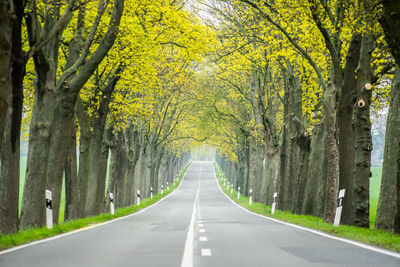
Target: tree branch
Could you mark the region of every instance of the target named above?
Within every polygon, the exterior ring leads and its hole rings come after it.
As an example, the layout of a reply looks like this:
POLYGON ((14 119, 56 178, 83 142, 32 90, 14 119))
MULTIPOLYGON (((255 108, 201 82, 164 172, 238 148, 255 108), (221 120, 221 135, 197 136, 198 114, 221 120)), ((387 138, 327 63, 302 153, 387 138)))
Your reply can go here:
MULTIPOLYGON (((61 17, 53 27, 48 34, 44 35, 37 39, 36 41, 31 47, 27 54, 28 58, 32 57, 35 53, 45 45, 47 44, 47 42, 54 38, 65 26, 70 20, 72 17, 72 13, 76 0, 69 0, 68 5, 66 9, 61 17)), ((39 36, 38 34, 37 37, 39 36)))
POLYGON ((255 9, 259 11, 259 12, 263 17, 280 31, 283 33, 283 34, 288 40, 297 50, 309 63, 312 66, 316 73, 318 77, 323 88, 326 88, 325 81, 324 79, 321 71, 315 62, 311 57, 297 42, 279 23, 275 21, 256 4, 248 0, 239 0, 242 2, 251 6, 255 9))

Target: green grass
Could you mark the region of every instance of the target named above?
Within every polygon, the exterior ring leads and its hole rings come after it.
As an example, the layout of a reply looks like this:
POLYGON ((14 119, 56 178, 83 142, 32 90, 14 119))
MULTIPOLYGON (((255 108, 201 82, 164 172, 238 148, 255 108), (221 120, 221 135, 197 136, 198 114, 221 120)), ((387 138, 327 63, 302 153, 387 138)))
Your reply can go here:
POLYGON ((90 217, 67 222, 56 225, 51 229, 47 229, 46 227, 38 228, 33 228, 19 231, 17 234, 7 235, 0 235, 0 250, 9 248, 15 246, 41 239, 50 237, 77 229, 84 228, 89 226, 134 213, 157 202, 164 197, 176 189, 179 185, 185 173, 190 165, 190 163, 183 167, 177 177, 177 182, 175 186, 171 184, 169 189, 164 190, 163 194, 159 193, 152 198, 143 199, 139 205, 133 205, 128 207, 116 209, 114 215, 107 213, 101 214, 97 216, 90 217))
MULTIPOLYGON (((377 246, 398 252, 400 252, 400 235, 378 230, 362 228, 351 226, 341 225, 335 228, 332 224, 324 223, 321 218, 307 215, 296 215, 286 211, 276 210, 274 215, 271 214, 271 207, 266 205, 255 202, 250 206, 249 203, 249 198, 241 195, 239 200, 237 200, 237 191, 233 190, 232 194, 223 185, 223 179, 225 175, 219 167, 217 164, 214 165, 219 182, 224 192, 233 200, 240 205, 249 210, 275 219, 318 230, 337 236, 342 237, 377 246)), ((374 185, 373 194, 371 191, 371 197, 377 200, 379 193, 379 188, 374 185)), ((380 169, 373 169, 373 177, 380 177, 380 169)), ((379 181, 371 181, 371 183, 380 183, 380 178, 379 181)))

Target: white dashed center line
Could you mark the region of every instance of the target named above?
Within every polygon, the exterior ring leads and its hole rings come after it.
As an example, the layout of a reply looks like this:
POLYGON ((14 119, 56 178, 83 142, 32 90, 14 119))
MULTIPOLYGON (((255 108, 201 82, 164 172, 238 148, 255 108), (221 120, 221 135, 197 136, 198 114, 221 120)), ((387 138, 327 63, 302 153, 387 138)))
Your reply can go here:
POLYGON ((211 256, 211 250, 209 249, 201 249, 201 256, 211 256))
POLYGON ((202 235, 199 239, 199 240, 205 242, 203 241, 208 241, 207 237, 203 236, 202 235))

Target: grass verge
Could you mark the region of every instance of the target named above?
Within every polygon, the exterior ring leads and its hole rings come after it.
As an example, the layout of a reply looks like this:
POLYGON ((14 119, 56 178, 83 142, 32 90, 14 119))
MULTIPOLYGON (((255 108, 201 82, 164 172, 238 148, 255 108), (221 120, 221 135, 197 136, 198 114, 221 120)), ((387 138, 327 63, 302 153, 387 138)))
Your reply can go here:
POLYGON ((191 162, 184 166, 177 176, 177 181, 175 185, 171 184, 169 189, 164 190, 163 194, 160 193, 151 198, 142 199, 140 205, 134 205, 127 207, 115 209, 115 214, 105 213, 99 215, 66 222, 61 224, 54 225, 52 229, 47 229, 46 227, 38 228, 33 228, 19 231, 17 234, 5 235, 0 235, 0 250, 2 250, 34 241, 54 236, 60 234, 83 228, 128 215, 136 212, 157 202, 176 189, 179 185, 191 162))
POLYGON ((233 193, 224 186, 223 185, 223 179, 227 179, 225 175, 218 164, 214 163, 214 168, 219 182, 222 189, 230 198, 241 206, 253 212, 286 222, 322 231, 336 236, 345 238, 380 247, 394 251, 400 252, 400 235, 394 234, 386 231, 343 225, 335 228, 332 224, 324 223, 321 218, 308 215, 296 215, 287 211, 275 210, 275 214, 271 215, 271 207, 260 203, 254 202, 250 207, 249 202, 249 198, 241 195, 239 200, 237 197, 237 191, 233 189, 233 193))

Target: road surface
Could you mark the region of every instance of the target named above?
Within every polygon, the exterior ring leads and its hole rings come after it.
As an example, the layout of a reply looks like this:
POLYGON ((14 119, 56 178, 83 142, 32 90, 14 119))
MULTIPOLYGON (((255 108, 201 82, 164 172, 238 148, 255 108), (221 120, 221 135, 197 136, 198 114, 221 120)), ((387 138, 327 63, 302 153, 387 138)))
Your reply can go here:
POLYGON ((222 193, 217 184, 211 162, 194 162, 189 169, 179 189, 161 202, 138 214, 93 228, 20 249, 0 252, 0 266, 119 266, 167 267, 262 266, 400 266, 400 254, 388 255, 373 249, 368 249, 286 225, 249 213, 235 205, 222 193))

